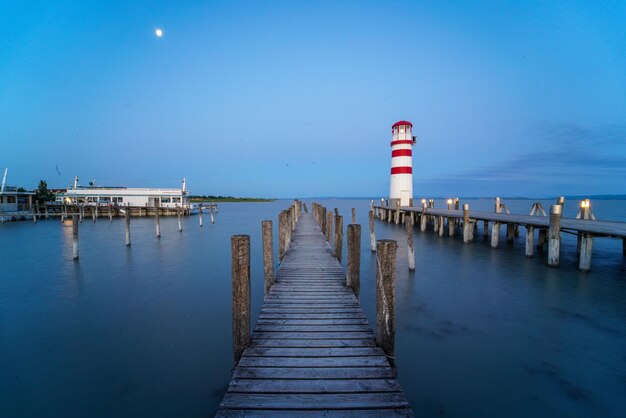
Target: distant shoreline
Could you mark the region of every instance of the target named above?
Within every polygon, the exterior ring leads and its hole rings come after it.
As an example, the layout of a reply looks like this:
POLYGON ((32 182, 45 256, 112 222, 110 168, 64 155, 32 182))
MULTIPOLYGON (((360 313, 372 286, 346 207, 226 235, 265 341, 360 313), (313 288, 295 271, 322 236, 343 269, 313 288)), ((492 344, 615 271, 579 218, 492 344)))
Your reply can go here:
POLYGON ((227 196, 190 196, 189 200, 192 202, 273 202, 278 199, 264 198, 236 197, 227 196))

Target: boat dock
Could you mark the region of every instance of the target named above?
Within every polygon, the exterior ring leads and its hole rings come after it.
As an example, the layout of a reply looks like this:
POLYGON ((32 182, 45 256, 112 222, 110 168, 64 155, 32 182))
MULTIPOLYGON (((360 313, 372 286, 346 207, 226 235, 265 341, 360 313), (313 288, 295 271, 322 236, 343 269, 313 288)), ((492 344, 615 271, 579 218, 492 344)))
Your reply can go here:
POLYGON ((577 218, 562 218, 563 198, 558 198, 555 205, 551 205, 547 215, 539 203, 534 203, 529 215, 509 213, 505 206, 496 198, 494 212, 471 211, 467 203, 460 210, 458 200, 448 200, 448 208, 434 208, 434 201, 423 199, 421 207, 382 204, 372 206, 375 218, 397 224, 409 222, 413 225, 418 225, 423 232, 430 226, 441 236, 447 235, 453 236, 458 232, 463 238, 463 242, 468 243, 474 240, 474 233, 478 233, 478 224, 482 222, 482 233, 485 238, 491 237, 491 246, 496 249, 499 244, 501 225, 506 225, 506 239, 510 242, 519 235, 519 226, 526 228, 525 256, 533 257, 535 245, 541 251, 547 241, 548 248, 548 265, 558 267, 560 260, 560 249, 561 233, 569 233, 578 237, 579 268, 584 271, 590 271, 593 240, 600 237, 622 239, 623 254, 626 255, 626 223, 595 220, 590 210, 588 201, 583 201, 577 218), (537 230, 537 241, 535 241, 535 230, 537 230))
MULTIPOLYGON (((393 341, 389 346, 388 335, 374 334, 359 303, 358 286, 353 280, 346 286, 346 276, 337 257, 331 250, 328 237, 318 223, 325 224, 317 209, 314 214, 300 213, 299 202, 288 211, 281 213, 279 235, 282 261, 274 279, 268 278, 269 263, 265 262, 267 295, 252 334, 246 338, 246 328, 249 324, 249 236, 233 236, 233 328, 235 365, 233 376, 215 417, 414 417, 413 412, 398 382, 393 364, 393 341), (241 286, 241 273, 246 274, 247 263, 247 297, 245 283, 241 286), (247 301, 242 305, 242 291, 247 301), (248 247, 246 260, 246 238, 248 247)), ((394 295, 387 299, 393 308, 384 305, 379 324, 395 334, 395 314, 394 295)), ((264 257, 271 246, 271 221, 264 221, 264 257), (270 234, 265 235, 267 224, 270 234)), ((378 245, 393 245, 393 272, 391 280, 382 279, 388 292, 395 279, 395 241, 386 241, 378 245)), ((360 230, 360 225, 350 225, 348 230, 360 230)), ((384 247, 379 255, 384 256, 384 247)))

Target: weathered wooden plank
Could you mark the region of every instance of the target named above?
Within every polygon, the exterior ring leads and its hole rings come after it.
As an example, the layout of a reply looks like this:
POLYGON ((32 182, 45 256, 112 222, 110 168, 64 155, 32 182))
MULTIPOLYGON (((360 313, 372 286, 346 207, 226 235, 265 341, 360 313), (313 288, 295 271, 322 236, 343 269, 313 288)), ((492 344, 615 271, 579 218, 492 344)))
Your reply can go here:
POLYGON ((259 318, 256 323, 257 327, 261 325, 277 325, 300 326, 317 326, 352 325, 368 325, 368 322, 366 318, 338 319, 314 319, 310 318, 306 319, 269 319, 259 318))
POLYGON ((393 378, 394 374, 389 366, 385 367, 332 367, 324 368, 320 367, 304 368, 279 368, 257 367, 237 367, 233 373, 233 378, 260 379, 374 379, 372 378, 380 379, 393 378))
POLYGON ((294 347, 310 348, 309 347, 325 348, 340 347, 374 347, 376 346, 374 338, 358 339, 309 339, 305 338, 297 339, 254 339, 254 333, 253 336, 253 340, 250 348, 263 347, 277 347, 281 348, 294 347))
POLYGON ((326 367, 388 367, 389 364, 385 356, 381 355, 379 356, 357 357, 260 357, 242 357, 239 363, 239 367, 282 367, 286 368, 293 367, 303 368, 326 367))
POLYGON ((403 394, 397 392, 369 393, 360 393, 308 394, 262 394, 240 393, 226 393, 222 405, 227 408, 256 409, 293 409, 297 408, 314 410, 335 409, 354 409, 356 404, 360 408, 400 408, 409 406, 403 394))
POLYGON ((382 350, 378 347, 337 347, 323 348, 281 347, 255 347, 245 350, 243 356, 246 357, 262 356, 269 357, 331 357, 338 356, 342 357, 353 356, 375 356, 384 355, 382 350))
POLYGON ((292 313, 294 312, 284 313, 262 312, 261 313, 258 318, 259 320, 270 319, 302 319, 306 320, 308 319, 312 320, 319 319, 365 319, 366 317, 362 312, 354 311, 353 312, 341 313, 320 313, 316 312, 304 313, 292 313))
POLYGON ((297 418, 301 417, 305 418, 310 417, 345 418, 383 418, 414 417, 413 411, 409 408, 396 408, 392 409, 363 409, 341 410, 321 410, 315 411, 298 409, 288 410, 256 410, 226 409, 218 411, 216 418, 297 418))
POLYGON ((326 332, 342 333, 347 332, 371 332, 369 325, 290 325, 268 324, 257 324, 255 327, 255 332, 272 332, 276 333, 278 332, 282 333, 303 332, 309 333, 326 332))
POLYGON ((325 379, 311 380, 306 380, 270 379, 266 380, 246 379, 236 379, 231 381, 228 389, 233 392, 274 393, 346 393, 371 392, 397 392, 401 390, 400 386, 396 379, 364 379, 342 380, 329 380, 325 379))
POLYGON ((324 332, 262 332, 256 331, 251 338, 256 339, 336 339, 356 339, 373 338, 374 336, 372 331, 359 331, 355 332, 351 331, 338 331, 334 332, 330 331, 324 332))

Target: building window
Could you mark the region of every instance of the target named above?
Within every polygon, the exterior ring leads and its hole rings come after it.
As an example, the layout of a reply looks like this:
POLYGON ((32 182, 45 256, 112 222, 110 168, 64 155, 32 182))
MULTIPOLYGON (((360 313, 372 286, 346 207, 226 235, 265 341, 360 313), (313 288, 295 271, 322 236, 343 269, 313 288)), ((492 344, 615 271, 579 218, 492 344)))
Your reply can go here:
POLYGON ((181 198, 179 197, 173 197, 172 200, 172 202, 176 203, 180 203, 181 202, 181 198))
POLYGON ((5 202, 10 203, 16 203, 16 197, 14 196, 7 196, 7 201, 5 202))
POLYGON ((403 125, 401 126, 400 127, 400 133, 404 133, 405 131, 405 126, 403 125))
POLYGON ((170 203, 171 201, 172 200, 168 197, 162 197, 161 200, 162 203, 170 203))
POLYGON ((99 200, 101 202, 110 202, 111 200, 111 198, 107 196, 108 197, 100 197, 99 200))

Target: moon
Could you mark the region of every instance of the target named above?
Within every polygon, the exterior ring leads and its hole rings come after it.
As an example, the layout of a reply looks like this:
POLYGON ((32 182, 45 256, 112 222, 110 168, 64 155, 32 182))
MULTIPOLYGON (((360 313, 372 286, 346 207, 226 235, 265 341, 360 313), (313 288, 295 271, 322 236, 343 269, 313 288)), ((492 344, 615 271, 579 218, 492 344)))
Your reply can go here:
POLYGON ((163 30, 159 28, 155 29, 155 35, 159 38, 161 38, 163 35, 163 30))

